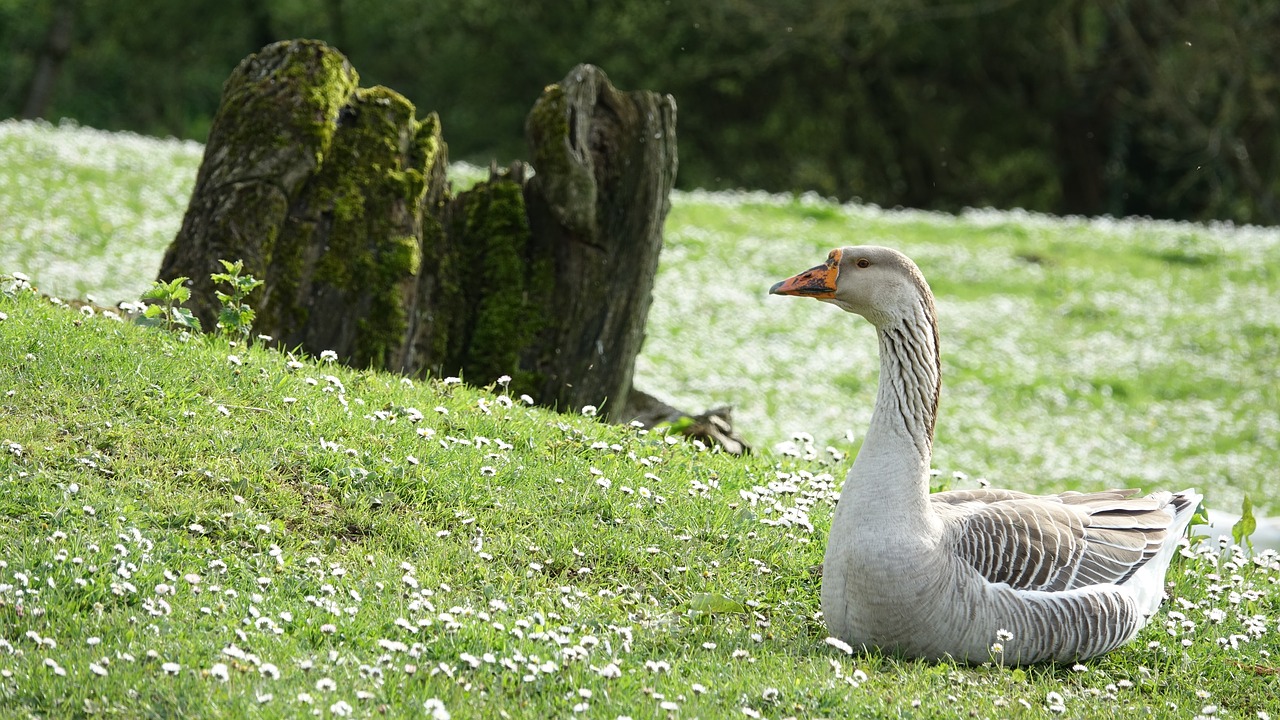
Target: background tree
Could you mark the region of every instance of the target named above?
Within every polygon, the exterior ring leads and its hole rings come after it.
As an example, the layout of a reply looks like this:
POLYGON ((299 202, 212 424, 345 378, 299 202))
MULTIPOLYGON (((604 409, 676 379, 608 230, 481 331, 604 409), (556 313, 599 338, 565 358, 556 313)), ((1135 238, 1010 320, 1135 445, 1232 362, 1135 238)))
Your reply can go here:
POLYGON ((101 127, 205 139, 223 80, 239 59, 273 39, 316 36, 342 49, 368 81, 393 87, 421 106, 438 108, 455 158, 505 164, 523 152, 522 118, 548 77, 558 77, 579 61, 598 64, 621 86, 659 88, 674 95, 681 107, 681 187, 811 190, 835 197, 945 210, 990 205, 1058 212, 1280 223, 1280 69, 1271 59, 1280 28, 1280 3, 1251 0, 826 0, 723 0, 513 3, 496 0, 388 0, 375 4, 338 0, 280 0, 170 3, 165 0, 0 0, 0 77, 0 115, 21 114, 57 25, 55 7, 75 6, 73 39, 43 115, 101 127))

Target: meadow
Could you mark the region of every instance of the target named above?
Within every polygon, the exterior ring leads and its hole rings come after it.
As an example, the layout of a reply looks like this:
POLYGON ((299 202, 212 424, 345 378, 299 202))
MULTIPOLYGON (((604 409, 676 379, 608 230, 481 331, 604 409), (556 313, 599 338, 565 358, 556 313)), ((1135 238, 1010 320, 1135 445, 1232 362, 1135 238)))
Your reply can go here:
POLYGON ((658 434, 525 407, 497 378, 408 380, 205 338, 189 338, 58 307, 24 288, 18 270, 43 292, 65 299, 137 300, 178 228, 202 149, 193 144, 9 120, 0 132, 0 442, 0 716, 366 716, 414 712, 437 717, 1108 717, 1266 717, 1280 707, 1280 564, 1274 551, 1249 556, 1226 541, 1185 550, 1171 571, 1170 602, 1134 644, 1088 664, 1011 669, 911 662, 875 653, 847 653, 825 640, 815 574, 840 481, 869 418, 878 366, 871 327, 827 305, 765 295, 771 283, 821 261, 831 246, 862 243, 894 245, 916 259, 938 295, 945 383, 935 457, 939 483, 962 488, 980 482, 1035 491, 1129 486, 1204 489, 1211 506, 1234 510, 1247 493, 1262 514, 1280 514, 1274 480, 1280 456, 1280 230, 978 211, 952 216, 755 193, 679 193, 675 196, 636 385, 690 409, 732 402, 738 426, 759 452, 739 459, 658 434))

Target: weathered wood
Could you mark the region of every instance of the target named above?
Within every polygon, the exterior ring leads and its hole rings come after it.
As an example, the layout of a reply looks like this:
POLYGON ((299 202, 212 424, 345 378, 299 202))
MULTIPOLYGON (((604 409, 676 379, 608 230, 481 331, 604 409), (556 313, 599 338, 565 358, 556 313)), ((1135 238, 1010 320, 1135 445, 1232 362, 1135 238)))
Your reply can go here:
POLYGON ((693 439, 703 441, 710 447, 719 447, 733 455, 751 454, 751 448, 735 431, 732 424, 732 406, 719 406, 694 415, 676 408, 647 393, 633 388, 630 394, 627 407, 619 419, 628 422, 637 422, 646 427, 667 426, 674 432, 678 432, 693 439))
POLYGON ((554 258, 558 322, 544 339, 548 351, 539 356, 538 370, 544 379, 538 394, 548 403, 567 409, 594 403, 616 418, 627 404, 635 361, 641 348, 662 239, 662 230, 677 169, 676 106, 672 96, 646 91, 618 92, 599 68, 579 64, 560 83, 547 88, 527 118, 526 131, 536 173, 526 186, 525 198, 537 255, 554 258))
POLYGON ((443 193, 445 150, 434 114, 418 122, 413 105, 393 91, 377 87, 356 90, 339 112, 331 145, 313 176, 297 192, 272 254, 260 314, 260 328, 288 347, 300 346, 312 353, 333 349, 343 361, 354 366, 399 369, 403 362, 410 310, 414 308, 421 260, 423 204, 428 196, 443 193))
POLYGON ((249 300, 258 313, 254 328, 286 347, 300 346, 311 353, 334 350, 343 361, 356 366, 393 367, 403 363, 410 309, 414 307, 421 250, 423 203, 443 195, 446 149, 434 114, 419 122, 414 105, 388 88, 358 88, 358 75, 339 52, 315 41, 289 41, 271 45, 242 62, 227 81, 183 226, 161 264, 160 279, 189 276, 192 289, 190 308, 211 329, 218 305, 209 278, 219 258, 245 261, 245 270, 265 283, 249 300))
MULTIPOLYGON (((218 305, 209 275, 219 270, 218 259, 244 260, 246 272, 264 280, 274 246, 299 188, 311 178, 331 144, 338 112, 356 90, 359 76, 341 55, 319 42, 277 43, 244 60, 227 80, 181 229, 163 258, 159 272, 161 281, 183 276, 190 278, 192 297, 188 305, 206 329, 215 326, 218 305)), ((255 293, 250 300, 261 311, 262 293, 255 293)))
POLYGON ((523 199, 524 166, 517 163, 508 173, 492 172, 490 179, 442 203, 423 237, 423 271, 419 281, 417 313, 411 337, 413 352, 406 371, 439 375, 460 375, 473 384, 485 385, 504 375, 512 376, 511 389, 516 392, 532 394, 538 402, 534 364, 528 358, 542 351, 542 331, 557 321, 550 308, 554 290, 552 269, 546 261, 530 254, 532 239, 523 199))
POLYGON ((538 403, 569 410, 593 404, 614 417, 625 406, 649 304, 676 167, 675 101, 654 92, 617 92, 600 69, 582 64, 544 92, 529 115, 526 127, 534 173, 519 163, 440 206, 438 232, 424 232, 424 269, 418 285, 419 307, 413 330, 413 360, 402 369, 459 375, 476 384, 486 384, 505 374, 512 377, 511 390, 530 394, 538 403))
MULTIPOLYGON (((359 88, 357 73, 339 53, 316 41, 290 41, 271 45, 242 62, 228 79, 182 228, 163 259, 159 278, 190 277, 192 311, 212 330, 218 307, 209 274, 220 270, 218 259, 244 260, 246 271, 265 282, 248 300, 257 311, 255 329, 282 345, 316 354, 332 349, 344 363, 417 375, 456 375, 481 386, 508 374, 512 393, 527 393, 541 404, 572 411, 590 404, 617 420, 631 419, 639 410, 627 411, 635 360, 640 350, 677 166, 674 100, 652 92, 620 92, 593 66, 581 65, 543 92, 526 121, 533 168, 518 163, 454 197, 446 179, 447 151, 434 113, 419 121, 412 103, 387 88, 359 88)), ((700 417, 732 441, 723 414, 700 417)), ((663 404, 665 422, 685 415, 663 404)), ((639 406, 653 399, 638 393, 639 406)))

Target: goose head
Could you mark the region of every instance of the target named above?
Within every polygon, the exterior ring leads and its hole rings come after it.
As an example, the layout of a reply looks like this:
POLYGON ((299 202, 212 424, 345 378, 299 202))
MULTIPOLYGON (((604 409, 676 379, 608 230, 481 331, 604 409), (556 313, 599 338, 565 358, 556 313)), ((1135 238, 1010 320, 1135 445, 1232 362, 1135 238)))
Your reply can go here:
POLYGON ((875 246, 854 246, 832 250, 824 264, 816 266, 772 286, 769 294, 810 297, 832 304, 846 311, 860 315, 879 328, 898 322, 915 320, 923 308, 927 318, 933 315, 932 293, 915 263, 903 254, 890 248, 875 246))

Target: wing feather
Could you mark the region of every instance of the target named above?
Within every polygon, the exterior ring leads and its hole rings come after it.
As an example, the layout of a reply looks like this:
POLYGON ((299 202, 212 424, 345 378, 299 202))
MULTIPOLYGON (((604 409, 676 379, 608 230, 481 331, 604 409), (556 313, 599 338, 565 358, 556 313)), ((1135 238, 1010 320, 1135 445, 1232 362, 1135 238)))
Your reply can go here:
POLYGON ((1041 496, 1002 490, 965 490, 931 495, 936 507, 952 527, 949 537, 957 556, 990 582, 1006 583, 1017 589, 1060 591, 1097 584, 1125 582, 1164 545, 1174 516, 1171 493, 1157 493, 1137 498, 1135 489, 1041 496))

